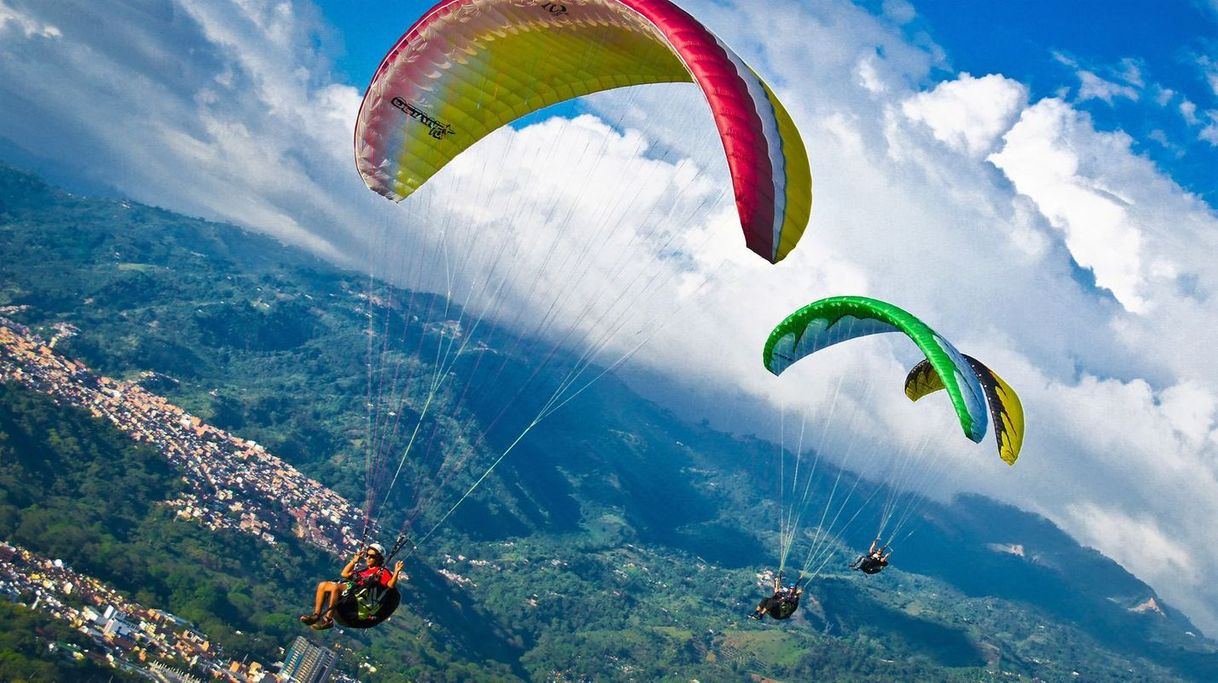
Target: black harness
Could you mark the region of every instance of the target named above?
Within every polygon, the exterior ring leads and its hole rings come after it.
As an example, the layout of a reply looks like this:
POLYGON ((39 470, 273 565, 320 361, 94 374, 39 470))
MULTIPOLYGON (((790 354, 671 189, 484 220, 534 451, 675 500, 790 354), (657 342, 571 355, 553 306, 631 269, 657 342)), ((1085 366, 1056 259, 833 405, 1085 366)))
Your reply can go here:
POLYGON ((339 580, 345 585, 333 608, 333 615, 335 620, 346 627, 363 629, 375 626, 389 618, 399 606, 401 597, 396 587, 385 586, 380 580, 390 560, 409 542, 404 532, 397 537, 390 552, 386 557, 379 572, 367 576, 339 580))

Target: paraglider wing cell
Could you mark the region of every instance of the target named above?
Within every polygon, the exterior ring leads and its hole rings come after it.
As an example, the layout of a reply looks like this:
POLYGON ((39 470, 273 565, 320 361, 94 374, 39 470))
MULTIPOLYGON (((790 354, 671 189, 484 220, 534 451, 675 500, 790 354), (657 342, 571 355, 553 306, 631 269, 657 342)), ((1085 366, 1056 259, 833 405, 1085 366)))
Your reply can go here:
POLYGON ((805 147, 791 118, 768 85, 732 51, 691 16, 667 0, 591 0, 563 3, 534 0, 443 0, 413 25, 382 60, 364 97, 354 133, 357 167, 369 188, 397 202, 410 195, 459 154, 496 129, 546 106, 599 91, 650 83, 694 82, 709 103, 725 151, 747 247, 773 263, 783 259, 795 246, 806 227, 811 205, 811 177, 805 147))

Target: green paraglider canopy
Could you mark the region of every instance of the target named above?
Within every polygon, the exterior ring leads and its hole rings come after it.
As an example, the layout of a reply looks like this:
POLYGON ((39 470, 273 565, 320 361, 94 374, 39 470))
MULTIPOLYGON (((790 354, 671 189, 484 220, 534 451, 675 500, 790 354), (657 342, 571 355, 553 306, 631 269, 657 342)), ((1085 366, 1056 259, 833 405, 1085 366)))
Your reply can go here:
POLYGON ((993 415, 1000 456, 1010 465, 1016 461, 1023 439, 1023 413, 1018 397, 1010 386, 980 362, 959 352, 952 344, 916 317, 895 305, 872 298, 857 296, 837 296, 816 301, 795 311, 773 329, 764 347, 763 363, 770 372, 779 375, 796 362, 820 350, 845 341, 879 333, 901 333, 914 342, 926 357, 908 375, 905 386, 909 399, 915 400, 939 390, 945 390, 956 412, 964 434, 975 442, 980 442, 987 430, 986 400, 993 415))

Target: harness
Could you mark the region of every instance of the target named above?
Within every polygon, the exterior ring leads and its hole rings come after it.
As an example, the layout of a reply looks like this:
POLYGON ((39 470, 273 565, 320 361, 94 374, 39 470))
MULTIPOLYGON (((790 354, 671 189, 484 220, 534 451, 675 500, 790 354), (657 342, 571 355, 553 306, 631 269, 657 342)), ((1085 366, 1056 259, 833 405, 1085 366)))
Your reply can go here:
MULTIPOLYGON (((380 580, 389 570, 383 565, 378 567, 379 571, 363 577, 358 576, 339 580, 344 586, 334 607, 334 619, 348 628, 370 628, 389 618, 399 605, 401 597, 396 587, 385 586, 380 580)), ((384 560, 385 565, 409 542, 404 533, 399 535, 393 547, 384 560)))
POLYGON ((797 590, 793 587, 775 594, 771 599, 771 603, 768 612, 771 617, 779 620, 789 618, 798 608, 800 599, 800 595, 794 591, 797 590))
POLYGON ((339 599, 354 601, 356 608, 355 612, 359 620, 369 619, 379 611, 382 603, 391 589, 383 584, 381 579, 387 571, 381 566, 377 572, 364 577, 358 577, 344 581, 344 588, 339 599))
POLYGON ((870 557, 868 557, 860 564, 859 569, 866 574, 874 574, 879 573, 886 565, 885 561, 870 557))

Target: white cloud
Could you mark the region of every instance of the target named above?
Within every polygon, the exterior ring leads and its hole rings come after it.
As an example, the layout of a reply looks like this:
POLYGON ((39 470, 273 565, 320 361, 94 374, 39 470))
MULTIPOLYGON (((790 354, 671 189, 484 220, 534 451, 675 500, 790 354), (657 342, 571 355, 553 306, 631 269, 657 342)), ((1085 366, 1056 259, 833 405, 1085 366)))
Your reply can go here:
MULTIPOLYGON (((895 1, 880 19, 847 2, 773 2, 768 13, 711 1, 688 5, 773 82, 808 144, 817 189, 811 226, 801 247, 775 268, 743 251, 722 152, 705 103, 689 85, 647 88, 593 98, 585 106, 595 115, 496 132, 400 206, 367 192, 354 170, 349 144, 360 85, 331 82, 324 28, 307 4, 268 0, 167 4, 163 14, 138 15, 112 5, 4 1, 0 42, 0 134, 147 202, 245 224, 362 268, 375 253, 407 282, 449 289, 476 310, 522 326, 554 326, 539 305, 578 315, 593 300, 594 312, 570 328, 585 344, 605 336, 606 326, 664 320, 633 368, 663 373, 665 382, 641 387, 684 411, 712 414, 731 428, 774 436, 774 406, 800 407, 823 418, 829 388, 842 380, 843 416, 830 425, 830 438, 859 445, 852 464, 881 471, 894 442, 932 438, 952 482, 1043 513, 1143 577, 1208 630, 1218 629, 1218 592, 1197 568, 1218 564, 1210 526, 1218 515, 1215 330, 1218 313, 1218 218, 1133 150, 1126 136, 1096 132, 1087 118, 1061 99, 1026 104, 1026 88, 998 75, 925 85, 944 63, 939 48, 910 45, 896 24, 911 11, 895 1), (866 293, 908 308, 1006 378, 1022 394, 1030 427, 1023 457, 1014 469, 997 462, 992 443, 968 444, 944 404, 907 402, 899 387, 904 372, 916 359, 908 345, 880 338, 840 347, 777 380, 759 369, 758 351, 771 326, 796 307, 824 295, 866 293), (645 290, 628 312, 617 305, 623 282, 645 290), (61 30, 64 41, 26 30, 12 16, 61 30), (1159 562, 1128 556, 1134 542, 1163 550, 1159 562), (1108 296, 1079 280, 1074 264, 1089 269, 1108 296), (1201 553, 1192 566, 1178 555, 1179 544, 1201 553), (422 272, 415 259, 452 266, 422 272)), ((631 333, 614 340, 619 353, 640 337, 631 333)))
POLYGON ((22 33, 27 38, 39 37, 46 38, 58 38, 62 36, 61 32, 56 26, 35 20, 13 8, 0 0, 0 38, 3 31, 11 27, 22 33))
POLYGON ((1117 509, 1103 507, 1090 503, 1068 506, 1067 514, 1075 520, 1081 542, 1096 547, 1105 546, 1118 548, 1115 558, 1134 573, 1158 584, 1163 577, 1182 574, 1195 583, 1202 578, 1198 559, 1187 545, 1163 532, 1152 518, 1145 517, 1135 519, 1117 509))
POLYGON ((1044 377, 1018 360, 999 355, 991 364, 1013 369, 1020 378, 1020 393, 1032 426, 1015 476, 978 478, 982 490, 992 495, 1024 500, 1090 546, 1095 547, 1156 588, 1168 600, 1207 629, 1218 620, 1218 594, 1208 582, 1206 569, 1218 560, 1218 553, 1201 540, 1218 510, 1218 480, 1215 476, 1215 392, 1189 380, 1158 391, 1144 380, 1102 379, 1086 374, 1073 383, 1044 377))
POLYGON ((1178 156, 1182 155, 1182 150, 1170 140, 1165 131, 1161 129, 1153 129, 1148 135, 1148 139, 1152 140, 1165 149, 1173 152, 1178 156))
POLYGON ((884 15, 896 23, 902 25, 907 24, 915 19, 917 15, 916 9, 911 3, 906 0, 884 0, 882 7, 884 15))
POLYGON ((1184 440, 1186 445, 1191 448, 1203 448, 1214 434, 1214 419, 1216 407, 1215 395, 1198 383, 1190 381, 1165 389, 1160 395, 1160 408, 1175 432, 1184 440))
POLYGON ((1121 80, 1130 85, 1140 88, 1145 86, 1145 82, 1142 74, 1142 67, 1138 59, 1126 58, 1121 60, 1117 72, 1121 80))
POLYGON ((1209 110, 1204 113, 1209 122, 1198 134, 1200 139, 1214 146, 1218 146, 1218 110, 1209 110))
POLYGON ((1133 87, 1112 82, 1104 79, 1092 72, 1085 70, 1080 70, 1077 74, 1081 83, 1078 95, 1078 101, 1085 101, 1091 99, 1099 99, 1111 105, 1117 96, 1135 101, 1139 99, 1139 92, 1133 87))
MULTIPOLYGON (((1145 85, 1139 61, 1128 57, 1122 60, 1115 66, 1107 65, 1085 69, 1076 58, 1062 51, 1056 51, 1052 54, 1056 61, 1073 69, 1080 82, 1077 98, 1078 103, 1097 98, 1111 105, 1117 97, 1136 101, 1140 99, 1140 91, 1145 85), (1099 75, 1096 70, 1104 72, 1108 77, 1099 75)), ((1057 97, 1066 99, 1066 92, 1058 92, 1057 97)))
MULTIPOLYGON (((1033 199, 1050 222, 1065 234, 1067 246, 1079 264, 1094 271, 1097 285, 1109 289, 1129 311, 1142 312, 1147 308, 1143 291, 1145 280, 1142 252, 1142 229, 1131 216, 1129 202, 1096 178, 1079 172, 1085 162, 1069 143, 1080 128, 1089 128, 1084 116, 1059 100, 1043 100, 1021 114, 1018 124, 1005 135, 1005 147, 989 157, 1011 180, 1019 192, 1033 199)), ((1128 147, 1128 142, 1111 137, 1100 141, 1100 147, 1128 147)))
POLYGON ((957 151, 977 156, 990 151, 1001 135, 1006 132, 1026 102, 1027 92, 1023 85, 997 75, 988 75, 978 79, 962 73, 956 80, 943 82, 930 91, 917 94, 902 102, 902 112, 910 119, 924 123, 930 127, 935 137, 957 151))
POLYGON ((1218 96, 1218 61, 1211 57, 1202 55, 1197 62, 1208 85, 1215 96, 1218 96))
POLYGON ((869 56, 859 60, 856 71, 859 84, 867 91, 872 94, 880 94, 885 92, 888 88, 880 75, 877 71, 875 58, 869 56))
POLYGON ((1188 100, 1183 100, 1180 105, 1179 109, 1186 122, 1194 126, 1200 122, 1196 114, 1197 108, 1196 104, 1188 100))
POLYGON ((288 11, 292 3, 268 2, 231 6, 220 4, 192 5, 159 13, 132 7, 72 6, 67 3, 27 3, 21 11, 39 23, 57 26, 65 39, 49 44, 36 38, 0 42, 0 98, 7 102, 0 114, 3 135, 45 158, 73 161, 81 172, 139 199, 190 213, 253 226, 336 259, 342 258, 341 237, 316 228, 319 224, 342 225, 345 207, 332 188, 360 189, 358 180, 339 172, 340 140, 347 139, 358 98, 355 88, 325 83, 311 73, 313 25, 288 11), (64 77, 71 77, 73 88, 63 88, 64 77))

